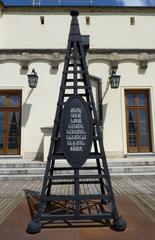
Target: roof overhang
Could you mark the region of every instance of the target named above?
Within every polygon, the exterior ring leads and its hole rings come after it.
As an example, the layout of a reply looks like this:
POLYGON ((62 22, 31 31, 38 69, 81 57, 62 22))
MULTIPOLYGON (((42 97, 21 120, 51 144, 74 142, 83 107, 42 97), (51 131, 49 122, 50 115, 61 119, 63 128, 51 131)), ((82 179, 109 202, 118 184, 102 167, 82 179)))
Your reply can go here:
POLYGON ((131 7, 113 6, 12 6, 4 5, 2 1, 0 1, 0 9, 3 9, 4 12, 45 12, 69 12, 74 9, 75 9, 82 13, 87 13, 85 12, 92 13, 102 12, 109 13, 155 13, 155 7, 131 7))

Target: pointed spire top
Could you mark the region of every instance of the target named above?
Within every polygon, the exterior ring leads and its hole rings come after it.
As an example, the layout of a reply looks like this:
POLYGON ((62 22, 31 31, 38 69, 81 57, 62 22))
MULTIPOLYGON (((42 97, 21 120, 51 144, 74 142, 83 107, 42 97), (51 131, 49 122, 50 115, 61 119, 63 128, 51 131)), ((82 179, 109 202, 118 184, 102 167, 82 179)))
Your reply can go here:
POLYGON ((70 11, 70 14, 73 18, 75 16, 79 16, 79 12, 75 10, 71 10, 73 11, 70 11))
POLYGON ((71 26, 70 31, 70 39, 73 40, 72 36, 79 35, 80 35, 80 32, 79 25, 77 17, 79 14, 79 12, 75 10, 71 10, 73 11, 70 11, 70 15, 72 16, 71 26))

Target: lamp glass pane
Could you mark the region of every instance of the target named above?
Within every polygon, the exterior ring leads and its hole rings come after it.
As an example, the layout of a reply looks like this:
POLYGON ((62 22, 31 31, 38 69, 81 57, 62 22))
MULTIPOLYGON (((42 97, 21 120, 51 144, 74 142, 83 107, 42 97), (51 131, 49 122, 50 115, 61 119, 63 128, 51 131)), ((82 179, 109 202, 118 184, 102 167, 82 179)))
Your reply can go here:
POLYGON ((120 75, 112 75, 110 78, 111 89, 112 88, 118 88, 119 87, 120 79, 120 75))

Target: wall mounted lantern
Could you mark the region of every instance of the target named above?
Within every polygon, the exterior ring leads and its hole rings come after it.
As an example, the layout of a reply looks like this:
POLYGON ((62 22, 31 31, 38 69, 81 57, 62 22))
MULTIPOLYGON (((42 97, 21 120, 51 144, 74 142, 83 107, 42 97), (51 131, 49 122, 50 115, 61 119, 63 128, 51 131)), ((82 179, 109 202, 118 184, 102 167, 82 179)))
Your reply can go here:
POLYGON ((121 76, 116 74, 117 68, 112 67, 111 76, 110 74, 109 81, 112 89, 115 89, 119 87, 120 82, 120 78, 121 76))
POLYGON ((28 76, 28 81, 30 89, 31 88, 36 88, 37 86, 38 80, 38 76, 35 70, 36 69, 33 69, 31 74, 26 75, 28 76))

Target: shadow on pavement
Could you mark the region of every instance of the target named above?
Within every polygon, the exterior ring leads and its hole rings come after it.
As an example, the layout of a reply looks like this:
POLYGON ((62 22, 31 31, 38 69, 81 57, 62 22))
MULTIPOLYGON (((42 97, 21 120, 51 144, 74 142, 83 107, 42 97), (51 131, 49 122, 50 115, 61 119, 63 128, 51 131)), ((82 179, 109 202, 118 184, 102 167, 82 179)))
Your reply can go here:
MULTIPOLYGON (((44 221, 42 224, 43 228, 62 228, 66 227, 70 228, 74 228, 99 227, 110 227, 111 229, 111 224, 109 220, 101 220, 97 221, 87 220, 77 220, 63 221, 59 220, 61 221, 44 221)), ((68 214, 66 215, 74 214, 74 202, 68 201, 70 202, 58 201, 54 201, 56 202, 52 202, 48 203, 46 208, 45 209, 45 213, 48 213, 56 215, 68 214)), ((22 190, 24 191, 29 209, 31 217, 31 219, 33 219, 38 208, 39 204, 40 194, 39 192, 26 189, 22 190)), ((81 202, 81 213, 84 214, 97 214, 105 212, 105 210, 103 206, 100 202, 94 201, 83 201, 85 202, 81 202)))

